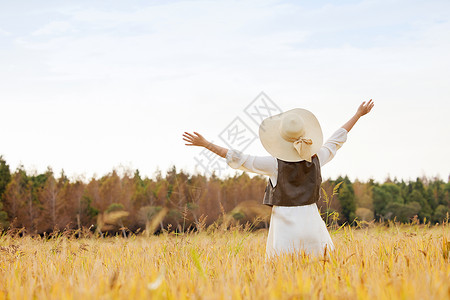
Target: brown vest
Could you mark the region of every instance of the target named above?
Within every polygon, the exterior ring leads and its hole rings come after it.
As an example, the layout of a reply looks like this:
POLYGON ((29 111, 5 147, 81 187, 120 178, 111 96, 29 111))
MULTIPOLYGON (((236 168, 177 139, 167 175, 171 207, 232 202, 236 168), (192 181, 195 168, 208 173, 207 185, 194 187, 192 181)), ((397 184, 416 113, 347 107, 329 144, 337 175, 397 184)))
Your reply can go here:
POLYGON ((278 163, 278 171, 277 184, 274 188, 270 179, 266 188, 264 198, 263 204, 271 206, 298 206, 311 204, 318 202, 320 195, 320 187, 322 182, 320 164, 317 155, 314 155, 311 162, 304 161, 296 162, 288 162, 277 159, 278 163))

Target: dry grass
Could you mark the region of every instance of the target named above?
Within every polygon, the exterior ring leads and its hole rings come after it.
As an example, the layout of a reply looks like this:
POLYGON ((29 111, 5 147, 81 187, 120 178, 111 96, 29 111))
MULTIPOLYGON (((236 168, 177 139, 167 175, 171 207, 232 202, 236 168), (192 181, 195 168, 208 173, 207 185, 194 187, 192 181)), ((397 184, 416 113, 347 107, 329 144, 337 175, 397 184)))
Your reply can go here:
POLYGON ((299 255, 284 256, 269 262, 265 261, 265 240, 268 232, 264 230, 252 233, 240 230, 205 232, 185 235, 163 234, 159 236, 136 236, 126 239, 120 237, 79 239, 72 239, 62 236, 47 240, 29 237, 17 238, 7 235, 0 236, 0 299, 141 299, 158 298, 181 299, 191 298, 214 299, 436 299, 450 299, 450 226, 395 225, 388 227, 379 225, 370 228, 360 229, 343 228, 332 235, 336 248, 329 259, 303 257, 299 255))

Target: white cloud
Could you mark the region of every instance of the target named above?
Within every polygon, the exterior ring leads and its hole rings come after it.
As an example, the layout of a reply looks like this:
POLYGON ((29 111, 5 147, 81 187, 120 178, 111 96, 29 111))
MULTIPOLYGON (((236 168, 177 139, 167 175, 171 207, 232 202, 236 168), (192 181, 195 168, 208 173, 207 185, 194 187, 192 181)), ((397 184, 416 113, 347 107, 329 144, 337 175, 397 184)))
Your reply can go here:
POLYGON ((33 36, 52 35, 61 35, 65 33, 66 33, 72 29, 72 27, 70 23, 65 21, 52 21, 32 33, 33 36))
POLYGON ((0 36, 10 36, 13 35, 9 32, 1 28, 0 29, 0 36))

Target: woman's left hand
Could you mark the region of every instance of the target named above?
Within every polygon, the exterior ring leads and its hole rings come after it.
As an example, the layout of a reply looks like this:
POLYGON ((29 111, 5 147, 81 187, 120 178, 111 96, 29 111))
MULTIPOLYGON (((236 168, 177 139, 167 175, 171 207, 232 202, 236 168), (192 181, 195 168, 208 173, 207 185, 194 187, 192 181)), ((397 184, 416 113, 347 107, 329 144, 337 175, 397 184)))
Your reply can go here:
POLYGON ((359 107, 357 111, 357 115, 360 117, 365 115, 370 112, 374 105, 374 103, 371 98, 366 104, 365 100, 359 107))

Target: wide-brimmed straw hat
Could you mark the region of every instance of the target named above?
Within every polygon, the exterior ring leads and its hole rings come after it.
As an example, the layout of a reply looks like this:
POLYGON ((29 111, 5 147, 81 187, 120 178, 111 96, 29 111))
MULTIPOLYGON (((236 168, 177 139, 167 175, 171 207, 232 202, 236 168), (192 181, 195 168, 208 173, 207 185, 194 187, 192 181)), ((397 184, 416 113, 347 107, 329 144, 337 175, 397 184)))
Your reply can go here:
POLYGON ((267 151, 273 156, 281 160, 289 162, 295 162, 305 160, 310 162, 312 156, 318 152, 322 145, 323 141, 323 134, 319 122, 313 113, 305 109, 296 108, 268 118, 264 119, 260 125, 259 130, 259 136, 262 144, 267 151))

